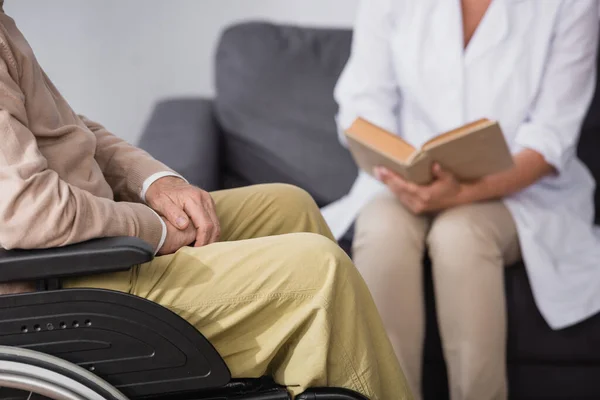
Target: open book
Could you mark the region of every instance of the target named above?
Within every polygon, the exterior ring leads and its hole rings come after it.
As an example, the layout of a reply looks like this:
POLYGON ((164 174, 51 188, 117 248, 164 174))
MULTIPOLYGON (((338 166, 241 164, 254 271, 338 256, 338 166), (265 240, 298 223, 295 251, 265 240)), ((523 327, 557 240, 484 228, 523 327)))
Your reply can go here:
POLYGON ((499 124, 495 121, 482 119, 437 136, 424 144, 421 148, 417 149, 398 136, 378 127, 359 117, 350 128, 345 132, 350 150, 360 168, 372 175, 375 167, 380 166, 390 169, 409 181, 422 185, 430 183, 433 179, 432 174, 433 163, 437 162, 444 168, 455 175, 460 181, 470 181, 511 168, 513 164, 513 159, 499 124))

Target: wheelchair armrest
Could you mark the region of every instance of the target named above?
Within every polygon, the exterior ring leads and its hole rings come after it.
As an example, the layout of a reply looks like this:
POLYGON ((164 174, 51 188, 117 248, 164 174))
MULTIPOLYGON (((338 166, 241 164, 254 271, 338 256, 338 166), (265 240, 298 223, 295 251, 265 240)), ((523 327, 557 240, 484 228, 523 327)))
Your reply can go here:
POLYGON ((129 270, 132 266, 152 261, 155 252, 150 245, 140 239, 133 237, 116 237, 92 240, 87 242, 58 248, 39 250, 6 250, 0 249, 0 283, 27 281, 33 281, 56 278, 62 278, 91 275, 129 270))

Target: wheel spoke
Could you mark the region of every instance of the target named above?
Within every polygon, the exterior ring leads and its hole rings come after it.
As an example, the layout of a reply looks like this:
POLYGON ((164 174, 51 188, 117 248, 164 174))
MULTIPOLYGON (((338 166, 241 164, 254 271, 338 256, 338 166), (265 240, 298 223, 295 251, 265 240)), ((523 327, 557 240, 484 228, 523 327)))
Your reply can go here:
POLYGON ((112 386, 95 375, 84 369, 61 359, 37 352, 25 349, 0 346, 0 388, 5 387, 21 390, 22 395, 17 396, 21 399, 34 400, 38 399, 39 395, 55 400, 128 400, 125 396, 112 386))

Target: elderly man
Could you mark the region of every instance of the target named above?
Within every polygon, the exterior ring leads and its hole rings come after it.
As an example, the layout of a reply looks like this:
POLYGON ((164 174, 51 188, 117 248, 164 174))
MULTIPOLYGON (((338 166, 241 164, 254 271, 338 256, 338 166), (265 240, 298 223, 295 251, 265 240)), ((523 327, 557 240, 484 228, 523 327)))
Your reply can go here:
MULTIPOLYGON (((409 399, 405 381, 368 290, 349 259, 338 248, 312 199, 300 189, 282 185, 260 186, 209 194, 192 186, 165 165, 108 132, 102 126, 76 114, 42 70, 26 40, 0 3, 0 247, 27 249, 59 247, 100 237, 136 236, 155 246, 159 258, 129 272, 63 282, 63 286, 104 288, 126 292, 157 302, 184 317, 212 342, 228 364, 234 377, 258 377, 268 373, 296 394, 311 386, 338 386, 356 390, 375 400, 409 399)), ((0 287, 1 294, 34 290, 29 283, 0 287)))

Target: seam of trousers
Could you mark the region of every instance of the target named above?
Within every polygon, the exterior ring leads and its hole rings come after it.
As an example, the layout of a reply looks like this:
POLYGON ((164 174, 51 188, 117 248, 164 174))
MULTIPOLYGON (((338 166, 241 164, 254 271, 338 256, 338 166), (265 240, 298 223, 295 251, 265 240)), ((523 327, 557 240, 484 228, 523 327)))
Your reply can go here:
POLYGON ((198 308, 205 305, 226 304, 233 305, 244 303, 248 303, 260 299, 266 299, 285 298, 287 297, 295 299, 304 298, 310 299, 315 297, 309 293, 313 292, 317 289, 307 289, 293 292, 259 293, 237 297, 232 297, 218 298, 185 303, 183 304, 175 304, 171 303, 162 305, 168 308, 174 308, 189 311, 192 309, 198 308))
MULTIPOLYGON (((249 303, 257 299, 276 298, 290 298, 295 300, 300 298, 309 299, 318 299, 318 296, 314 296, 307 294, 302 294, 300 290, 299 292, 273 293, 248 295, 240 298, 216 299, 209 301, 200 301, 196 303, 189 303, 182 305, 169 304, 163 305, 173 311, 178 310, 193 311, 197 311, 202 308, 202 305, 215 304, 220 304, 229 302, 234 304, 249 303)), ((365 382, 361 378, 359 373, 355 370, 345 346, 339 344, 344 359, 345 369, 356 387, 363 393, 373 393, 365 382)), ((325 299, 321 298, 322 307, 329 318, 333 317, 329 310, 330 303, 325 299)), ((334 340, 332 342, 338 343, 340 341, 334 340)), ((329 336, 333 336, 331 331, 329 336)))
MULTIPOLYGON (((356 371, 348 353, 345 346, 342 346, 343 340, 339 340, 342 353, 344 357, 346 366, 345 369, 346 371, 350 372, 350 376, 355 386, 359 392, 361 392, 369 397, 371 397, 374 393, 369 386, 367 382, 363 380, 360 374, 356 371)), ((327 300, 323 299, 326 306, 325 311, 328 316, 332 318, 332 314, 330 312, 329 303, 327 300)), ((343 276, 345 278, 342 286, 347 284, 349 279, 347 275, 343 276)), ((335 334, 335 331, 331 332, 335 334)))

